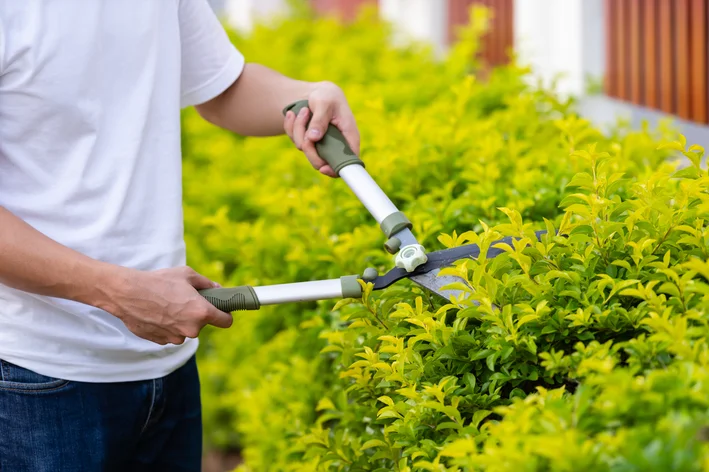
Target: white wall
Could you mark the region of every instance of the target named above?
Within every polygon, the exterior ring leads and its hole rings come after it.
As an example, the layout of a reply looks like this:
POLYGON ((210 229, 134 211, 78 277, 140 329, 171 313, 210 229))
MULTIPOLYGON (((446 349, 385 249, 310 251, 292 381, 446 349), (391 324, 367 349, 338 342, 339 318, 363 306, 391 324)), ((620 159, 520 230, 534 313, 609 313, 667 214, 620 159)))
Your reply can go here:
POLYGON ((587 76, 599 77, 602 73, 603 61, 603 13, 601 0, 516 0, 514 7, 514 36, 515 48, 521 62, 532 67, 536 77, 540 77, 547 86, 556 79, 559 93, 564 94, 582 95, 586 90, 587 76))
POLYGON ((222 14, 230 25, 237 29, 245 31, 250 31, 254 22, 261 18, 267 18, 276 15, 286 14, 288 9, 286 0, 221 0, 222 6, 222 14))
POLYGON ((405 41, 409 39, 430 43, 438 53, 444 52, 446 41, 447 1, 443 0, 379 0, 379 6, 381 17, 392 23, 397 35, 396 39, 405 41))
MULTIPOLYGON (((556 78, 560 94, 583 95, 586 89, 588 76, 600 78, 603 72, 603 0, 514 0, 514 45, 520 61, 531 66, 535 75, 548 85, 556 78)), ((438 54, 446 51, 447 21, 447 0, 379 0, 379 7, 382 17, 393 24, 396 32, 396 39, 405 41, 411 39, 430 43, 438 54)), ((219 5, 221 12, 233 27, 248 31, 256 19, 287 13, 287 0, 210 0, 215 6, 219 5)))

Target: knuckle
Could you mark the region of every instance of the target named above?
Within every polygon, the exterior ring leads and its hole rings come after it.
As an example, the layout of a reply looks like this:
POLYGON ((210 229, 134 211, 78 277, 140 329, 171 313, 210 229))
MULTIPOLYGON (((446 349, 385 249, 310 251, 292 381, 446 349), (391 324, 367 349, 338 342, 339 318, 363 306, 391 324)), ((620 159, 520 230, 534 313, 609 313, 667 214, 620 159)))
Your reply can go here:
POLYGON ((212 313, 209 307, 202 307, 197 311, 197 316, 200 321, 205 322, 211 319, 211 313, 212 313))
POLYGON ((195 338, 199 336, 200 332, 200 331, 199 327, 195 326, 191 326, 183 328, 179 331, 179 335, 184 343, 185 338, 195 338))

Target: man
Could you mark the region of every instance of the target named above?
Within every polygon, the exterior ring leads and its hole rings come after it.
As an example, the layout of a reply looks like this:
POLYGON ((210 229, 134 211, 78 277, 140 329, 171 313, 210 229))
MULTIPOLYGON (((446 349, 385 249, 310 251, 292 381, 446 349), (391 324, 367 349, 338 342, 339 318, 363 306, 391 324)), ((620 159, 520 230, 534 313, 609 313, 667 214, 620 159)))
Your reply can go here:
POLYGON ((233 47, 206 0, 0 0, 0 470, 12 472, 134 470, 196 471, 200 468, 202 438, 198 374, 194 359, 198 334, 206 324, 229 329, 233 318, 208 304, 197 291, 217 285, 185 265, 181 192, 180 109, 192 105, 209 122, 236 133, 252 136, 288 135, 319 172, 334 178, 334 174, 313 148, 330 122, 339 127, 357 153, 360 141, 354 119, 342 91, 332 83, 310 83, 288 78, 260 65, 250 63, 233 47), (281 115, 287 103, 308 98, 313 118, 306 130, 306 116, 281 115))

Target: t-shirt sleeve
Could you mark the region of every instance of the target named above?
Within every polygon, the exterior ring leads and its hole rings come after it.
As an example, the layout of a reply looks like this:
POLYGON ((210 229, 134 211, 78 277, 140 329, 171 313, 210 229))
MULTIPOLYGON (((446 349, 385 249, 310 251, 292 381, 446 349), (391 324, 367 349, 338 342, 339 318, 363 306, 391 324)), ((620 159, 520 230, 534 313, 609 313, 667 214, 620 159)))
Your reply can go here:
POLYGON ((237 79, 243 70, 245 60, 242 54, 230 40, 220 21, 207 0, 179 0, 179 19, 181 50, 181 94, 180 103, 183 108, 203 103, 219 95, 237 79))

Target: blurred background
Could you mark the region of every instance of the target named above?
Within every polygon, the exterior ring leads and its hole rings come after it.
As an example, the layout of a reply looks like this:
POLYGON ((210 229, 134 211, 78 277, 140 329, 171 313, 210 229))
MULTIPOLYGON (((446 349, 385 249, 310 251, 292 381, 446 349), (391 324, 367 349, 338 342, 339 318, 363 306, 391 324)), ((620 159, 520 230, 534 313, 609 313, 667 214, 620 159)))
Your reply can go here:
MULTIPOLYGON (((574 152, 591 148, 610 152, 609 175, 636 183, 670 171, 669 157, 704 159, 704 149, 659 145, 678 140, 677 131, 692 145, 709 142, 707 51, 708 0, 209 0, 246 58, 303 80, 331 80, 342 86, 357 118, 369 172, 415 225, 415 232, 427 249, 442 248, 446 237, 509 222, 501 207, 518 212, 522 220, 541 228, 548 220, 562 226, 570 192, 598 170, 595 155, 574 152)), ((381 395, 400 395, 393 385, 354 375, 351 367, 364 346, 379 350, 379 320, 355 307, 333 310, 331 301, 271 307, 238 316, 238 329, 208 331, 201 337, 200 363, 205 421, 205 472, 412 470, 406 467, 393 468, 378 418, 381 395), (372 323, 349 323, 364 316, 372 323)), ((368 266, 384 270, 391 264, 379 229, 350 190, 333 179, 319 178, 286 137, 264 139, 239 136, 214 128, 188 108, 183 116, 186 234, 190 266, 224 286, 257 285, 327 279, 355 273, 368 266)), ((695 346, 691 329, 685 340, 666 343, 662 329, 650 330, 660 341, 648 341, 636 325, 643 313, 607 321, 605 313, 589 327, 596 339, 639 342, 634 362, 656 368, 658 391, 636 392, 627 372, 598 373, 598 385, 607 385, 606 396, 590 394, 603 421, 592 419, 564 433, 534 431, 545 421, 502 422, 500 437, 513 437, 502 453, 510 470, 535 470, 532 461, 547 465, 547 453, 564 465, 553 470, 601 470, 582 465, 615 460, 613 470, 699 470, 668 462, 709 460, 709 445, 693 432, 709 424, 709 411, 695 390, 676 380, 693 378, 680 369, 666 374, 672 346, 695 346), (602 437, 613 438, 617 454, 606 457, 602 437), (668 404, 690 406, 690 413, 676 413, 668 404), (567 432, 579 441, 569 447, 567 432)), ((479 352, 455 367, 477 375, 463 401, 462 414, 470 421, 477 409, 506 405, 514 396, 532 394, 545 368, 542 361, 515 354, 505 360, 505 377, 486 363, 500 345, 491 328, 476 324, 467 333, 479 352), (499 395, 490 386, 502 377, 505 390, 499 395), (529 383, 510 378, 529 375, 529 383)), ((663 243, 672 249, 677 265, 693 251, 705 251, 706 232, 686 251, 677 249, 682 232, 663 228, 665 209, 689 227, 705 225, 708 204, 689 212, 674 180, 659 187, 632 241, 615 245, 617 258, 633 262, 646 247, 651 261, 663 243), (653 250, 646 243, 660 241, 653 250)), ((425 406, 395 430, 408 443, 405 453, 431 460, 459 434, 444 416, 434 429, 425 406)), ((566 350, 589 339, 585 325, 575 334, 559 322, 559 336, 536 336, 539 352, 566 350)), ((453 370, 438 361, 451 355, 443 345, 425 347, 424 380, 435 385, 453 370)), ((696 200, 705 200, 705 169, 682 169, 696 200)), ((556 312, 576 320, 572 289, 552 298, 556 312)), ((578 396, 555 404, 542 414, 562 418, 578 396)), ((649 205, 624 183, 622 198, 640 208, 649 205)), ((383 332, 406 336, 411 327, 393 319, 383 332)), ((392 287, 391 300, 412 300, 415 291, 392 287)), ((708 375, 704 355, 698 355, 692 371, 708 375)), ((613 278, 640 278, 612 267, 613 278)), ((511 306, 502 290, 495 290, 500 301, 511 306)), ((616 234, 615 221, 607 223, 608 234, 616 234)), ((405 371, 419 372, 412 363, 405 371)))
MULTIPOLYGON (((503 64, 515 55, 520 63, 532 67, 533 78, 547 85, 554 83, 558 93, 577 97, 580 112, 600 127, 623 119, 638 127, 645 119, 652 125, 664 118, 671 118, 674 124, 690 141, 704 143, 709 137, 707 50, 707 26, 709 15, 707 0, 302 0, 310 2, 321 15, 335 15, 343 19, 353 19, 364 6, 377 8, 381 18, 391 22, 401 37, 429 42, 439 53, 444 54, 455 37, 456 26, 468 20, 468 7, 475 4, 483 5, 491 9, 493 17, 489 32, 484 39, 481 55, 492 66, 503 64)), ((247 32, 255 22, 287 13, 290 0, 210 0, 213 7, 232 28, 247 32)))

